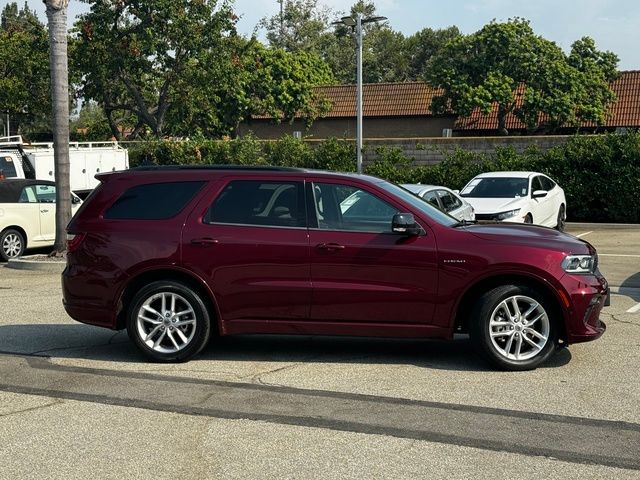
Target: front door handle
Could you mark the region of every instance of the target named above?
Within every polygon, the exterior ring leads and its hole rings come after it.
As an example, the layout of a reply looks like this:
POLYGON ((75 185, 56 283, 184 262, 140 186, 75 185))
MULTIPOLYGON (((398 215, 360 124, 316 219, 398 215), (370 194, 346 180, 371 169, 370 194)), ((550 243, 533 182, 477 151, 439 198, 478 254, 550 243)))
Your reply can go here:
POLYGON ((338 250, 344 250, 346 246, 335 243, 322 243, 317 245, 318 250, 319 249, 331 251, 338 250))
POLYGON ((49 211, 48 209, 44 209, 39 211, 42 213, 48 213, 49 211))
POLYGON ((190 243, 195 246, 199 246, 204 247, 212 246, 217 244, 220 242, 216 239, 215 239, 208 237, 201 237, 203 238, 198 238, 192 239, 190 243))

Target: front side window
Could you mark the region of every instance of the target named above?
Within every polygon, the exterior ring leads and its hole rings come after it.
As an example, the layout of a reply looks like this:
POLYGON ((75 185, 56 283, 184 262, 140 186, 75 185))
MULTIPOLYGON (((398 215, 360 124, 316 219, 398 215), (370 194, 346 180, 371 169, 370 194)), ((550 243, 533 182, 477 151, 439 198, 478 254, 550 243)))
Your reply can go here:
POLYGON ((56 203, 56 187, 51 185, 35 185, 35 191, 36 197, 38 202, 43 203, 56 203))
POLYGON ((441 209, 441 206, 438 200, 438 196, 436 191, 429 191, 424 194, 423 197, 426 201, 434 206, 439 209, 441 209))
POLYGON ((460 200, 452 194, 444 190, 439 190, 438 194, 442 203, 445 212, 450 212, 462 206, 462 204, 460 200))
POLYGON ((217 223, 282 227, 306 227, 306 214, 302 182, 280 182, 256 180, 236 180, 229 183, 218 196, 204 217, 204 223, 217 223))
POLYGON ((318 228, 330 230, 355 231, 378 233, 391 232, 391 224, 393 217, 398 211, 395 207, 367 191, 352 186, 324 183, 316 183, 313 188, 318 228))
POLYGON ((544 190, 548 191, 552 190, 555 186, 555 182, 550 179, 549 178, 544 176, 540 176, 540 180, 543 188, 544 190))
POLYGON ((207 182, 201 181, 187 181, 183 182, 170 182, 138 185, 127 190, 108 208, 104 215, 104 219, 122 219, 153 220, 168 219, 178 214, 203 186, 207 182))

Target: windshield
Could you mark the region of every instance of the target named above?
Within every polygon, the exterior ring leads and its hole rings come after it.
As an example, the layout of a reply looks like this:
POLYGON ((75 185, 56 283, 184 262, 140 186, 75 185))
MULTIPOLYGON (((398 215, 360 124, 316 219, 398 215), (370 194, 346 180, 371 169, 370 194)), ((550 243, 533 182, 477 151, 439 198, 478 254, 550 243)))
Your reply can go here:
POLYGON ((475 178, 461 191, 460 196, 464 197, 487 198, 508 198, 523 197, 528 195, 528 178, 498 177, 490 177, 488 178, 475 178))
POLYGON ((458 220, 435 207, 422 198, 411 192, 399 186, 385 182, 380 182, 378 185, 386 191, 396 196, 405 201, 418 210, 440 224, 447 226, 458 224, 458 220))

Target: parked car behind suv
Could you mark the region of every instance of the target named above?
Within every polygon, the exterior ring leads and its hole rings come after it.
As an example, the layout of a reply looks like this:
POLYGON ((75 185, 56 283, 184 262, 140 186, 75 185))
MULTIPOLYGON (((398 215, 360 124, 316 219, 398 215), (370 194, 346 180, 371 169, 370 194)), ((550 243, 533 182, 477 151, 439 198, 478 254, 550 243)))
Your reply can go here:
POLYGON ((524 172, 509 171, 483 173, 473 178, 461 191, 460 195, 474 207, 477 221, 498 221, 524 223, 530 223, 555 228, 561 231, 565 228, 567 203, 563 189, 555 182, 545 175, 535 172, 524 172))
MULTIPOLYGON (((21 256, 27 248, 32 248, 53 246, 55 238, 56 187, 54 182, 42 180, 7 179, 0 181, 0 258, 4 261, 21 256)), ((82 201, 72 193, 73 204, 72 208, 74 212, 82 201)))
POLYGON ((598 270, 596 251, 589 243, 560 232, 538 226, 505 224, 477 225, 462 223, 398 186, 369 176, 276 168, 227 168, 148 167, 98 176, 101 183, 70 222, 67 264, 62 276, 65 309, 75 320, 114 329, 127 328, 131 340, 151 359, 164 362, 185 360, 199 353, 213 334, 269 333, 451 338, 455 332, 468 332, 476 349, 493 364, 503 369, 518 370, 535 368, 552 354, 557 346, 597 339, 606 329, 598 316, 608 297, 608 284, 598 270))

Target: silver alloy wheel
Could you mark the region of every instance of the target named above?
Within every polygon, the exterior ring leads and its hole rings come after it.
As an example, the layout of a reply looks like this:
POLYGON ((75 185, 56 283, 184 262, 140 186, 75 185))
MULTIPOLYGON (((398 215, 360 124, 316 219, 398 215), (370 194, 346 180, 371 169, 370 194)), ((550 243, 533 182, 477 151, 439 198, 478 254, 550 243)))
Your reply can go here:
POLYGON ((196 329, 196 316, 193 306, 181 295, 171 292, 159 292, 147 298, 138 311, 136 323, 137 332, 141 340, 150 348, 159 353, 175 353, 187 347, 194 337, 196 329))
POLYGON ((543 350, 549 339, 550 323, 547 313, 539 302, 529 296, 516 295, 508 298, 499 303, 492 313, 489 324, 489 334, 494 348, 500 355, 510 360, 522 361, 533 358, 543 350))
POLYGON ((22 243, 21 239, 16 233, 10 233, 6 235, 2 243, 2 247, 3 251, 8 258, 14 258, 20 255, 22 248, 22 243))

